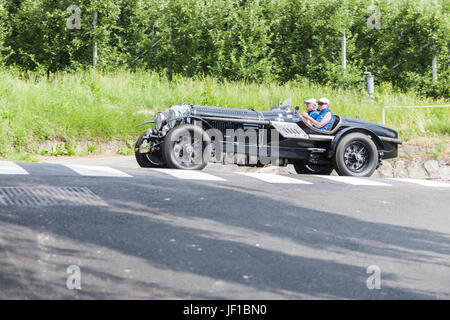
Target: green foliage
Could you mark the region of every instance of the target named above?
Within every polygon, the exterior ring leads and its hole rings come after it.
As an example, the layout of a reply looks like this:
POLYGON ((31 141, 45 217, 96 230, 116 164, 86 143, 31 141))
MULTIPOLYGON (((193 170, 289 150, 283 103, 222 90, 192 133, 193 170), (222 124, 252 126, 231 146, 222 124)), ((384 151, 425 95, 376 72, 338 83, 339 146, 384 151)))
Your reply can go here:
MULTIPOLYGON (((7 21, 7 20, 6 0, 0 0, 0 53, 5 50, 4 46, 4 42, 7 34, 7 26, 8 28, 7 21)), ((0 54, 0 67, 3 63, 4 57, 0 54)))
POLYGON ((87 153, 89 154, 93 154, 97 152, 97 147, 95 143, 88 142, 87 147, 87 153))
MULTIPOLYGON (((49 77, 57 71, 85 69, 92 65, 93 43, 97 42, 99 54, 98 70, 112 70, 120 66, 127 66, 136 69, 148 69, 191 77, 212 76, 216 79, 232 81, 239 80, 261 82, 277 81, 281 83, 304 78, 324 85, 360 89, 364 70, 372 72, 378 85, 388 82, 394 87, 405 91, 414 90, 424 95, 448 98, 448 83, 444 82, 450 73, 449 46, 450 22, 448 0, 245 0, 52 0, 0 0, 0 57, 8 66, 20 69, 24 77, 31 69, 49 77), (81 9, 81 30, 69 30, 65 24, 70 15, 67 8, 75 3, 81 9), (347 68, 344 72, 340 67, 341 38, 344 31, 347 37, 347 68), (431 60, 435 54, 438 58, 440 84, 431 84, 431 60), (380 12, 380 28, 368 28, 368 21, 374 13, 374 7, 380 12), (98 12, 98 26, 92 27, 94 12, 98 12)), ((93 82, 93 91, 98 89, 93 82)))
MULTIPOLYGON (((439 57, 440 74, 444 77, 449 74, 449 38, 450 30, 448 2, 436 0, 406 1, 380 0, 375 3, 380 9, 380 18, 381 26, 380 30, 366 28, 364 23, 369 15, 364 4, 355 9, 358 20, 350 27, 351 33, 356 39, 359 49, 353 51, 349 59, 361 62, 359 66, 374 73, 377 83, 388 81, 395 87, 406 90, 408 88, 415 89, 424 94, 432 93, 431 96, 436 96, 436 90, 423 90, 424 81, 420 81, 425 75, 431 84, 431 62, 434 55, 439 57)), ((440 96, 444 96, 445 92, 438 91, 440 96)))
POLYGON ((131 148, 123 146, 122 146, 118 148, 117 154, 122 155, 132 155, 134 154, 134 150, 131 148))
POLYGON ((134 153, 135 140, 133 139, 127 139, 125 142, 126 145, 124 146, 120 146, 117 151, 117 154, 122 155, 133 155, 134 153))
MULTIPOLYGON (((450 136, 450 119, 447 112, 447 114, 448 115, 444 116, 444 119, 440 119, 440 121, 434 121, 434 122, 427 125, 426 129, 430 132, 435 132, 440 135, 445 136, 450 136)), ((443 113, 445 114, 445 110, 443 113)))
POLYGON ((437 99, 441 97, 448 99, 450 98, 450 87, 449 83, 450 75, 450 70, 446 69, 443 73, 440 73, 437 81, 434 84, 432 80, 431 70, 427 71, 424 77, 418 74, 413 72, 407 72, 404 78, 405 80, 405 87, 413 88, 419 94, 437 99))
POLYGON ((39 160, 35 154, 31 153, 22 153, 14 152, 8 154, 7 157, 9 160, 19 162, 39 162, 39 160))
POLYGON ((113 49, 109 44, 109 39, 117 22, 120 10, 118 5, 109 0, 81 0, 76 2, 81 11, 81 30, 68 30, 66 23, 71 14, 66 9, 75 3, 71 0, 16 0, 11 3, 9 8, 10 24, 10 31, 5 43, 10 47, 7 62, 11 65, 18 65, 25 70, 40 70, 46 72, 53 72, 64 69, 90 65, 92 60, 92 47, 94 40, 98 42, 98 46, 104 49, 102 53, 104 59, 100 60, 100 65, 108 66, 111 59, 117 58, 110 53, 113 49), (99 23, 95 31, 92 27, 94 10, 99 13, 99 23))
POLYGON ((60 144, 58 143, 57 145, 52 147, 41 150, 40 153, 41 155, 60 156, 72 156, 76 155, 76 148, 75 146, 68 143, 64 143, 60 144))

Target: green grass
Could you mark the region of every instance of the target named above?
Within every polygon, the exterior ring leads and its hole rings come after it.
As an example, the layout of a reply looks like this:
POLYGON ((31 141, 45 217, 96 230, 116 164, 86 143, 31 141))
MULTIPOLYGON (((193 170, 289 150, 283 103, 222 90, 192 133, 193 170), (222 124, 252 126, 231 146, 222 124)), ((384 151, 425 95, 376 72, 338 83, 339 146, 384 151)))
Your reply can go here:
MULTIPOLYGON (((235 82, 221 82, 209 77, 192 79, 175 76, 173 82, 169 83, 166 78, 150 72, 119 70, 113 73, 101 73, 90 71, 71 74, 58 73, 48 80, 32 74, 25 80, 8 71, 0 71, 0 157, 15 153, 34 154, 41 152, 40 144, 50 140, 64 143, 59 150, 49 150, 50 154, 72 153, 66 146, 74 146, 80 140, 105 141, 116 139, 124 141, 134 140, 143 129, 134 127, 139 123, 153 118, 152 114, 164 110, 182 100, 187 103, 225 107, 252 108, 263 110, 288 97, 292 98, 294 106, 299 105, 304 110, 303 100, 313 97, 318 98, 325 96, 331 100, 331 108, 334 113, 352 117, 358 115, 363 119, 381 123, 381 107, 388 105, 410 105, 449 104, 446 100, 435 101, 417 96, 413 93, 404 94, 395 92, 388 86, 378 87, 375 102, 371 104, 363 90, 339 90, 303 82, 289 83, 284 85, 235 82)), ((398 130, 401 138, 406 140, 420 136, 450 136, 450 111, 448 108, 422 109, 387 110, 387 125, 398 130)), ((92 144, 90 151, 95 153, 95 148, 92 144)))
POLYGON ((76 148, 77 147, 73 145, 68 143, 65 143, 61 144, 57 144, 56 146, 45 149, 42 149, 40 152, 41 155, 46 156, 48 155, 53 156, 73 156, 77 155, 76 148))

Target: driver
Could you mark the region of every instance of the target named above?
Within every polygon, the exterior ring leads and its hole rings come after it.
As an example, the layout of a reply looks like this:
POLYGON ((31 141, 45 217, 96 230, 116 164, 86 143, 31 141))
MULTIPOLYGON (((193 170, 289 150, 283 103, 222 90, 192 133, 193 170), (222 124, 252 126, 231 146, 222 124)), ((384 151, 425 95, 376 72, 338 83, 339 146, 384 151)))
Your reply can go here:
POLYGON ((312 99, 306 100, 304 102, 306 105, 308 115, 312 118, 315 119, 319 116, 319 112, 317 110, 318 106, 317 104, 317 100, 314 98, 310 98, 312 99))
POLYGON ((302 115, 303 119, 315 128, 325 131, 328 131, 332 125, 334 118, 333 114, 329 108, 330 103, 328 99, 324 97, 318 100, 318 109, 320 112, 317 118, 315 119, 306 113, 302 113, 302 115))

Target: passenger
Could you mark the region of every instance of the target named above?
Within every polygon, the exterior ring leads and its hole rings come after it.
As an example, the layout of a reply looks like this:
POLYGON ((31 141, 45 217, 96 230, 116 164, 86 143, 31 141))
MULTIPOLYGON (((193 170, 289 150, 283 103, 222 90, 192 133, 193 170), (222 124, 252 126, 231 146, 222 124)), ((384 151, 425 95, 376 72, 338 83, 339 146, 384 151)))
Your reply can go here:
POLYGON ((330 109, 329 108, 329 100, 324 97, 318 100, 318 110, 320 111, 319 116, 315 119, 305 113, 302 114, 303 119, 316 128, 324 131, 328 131, 332 125, 333 124, 334 116, 330 109))

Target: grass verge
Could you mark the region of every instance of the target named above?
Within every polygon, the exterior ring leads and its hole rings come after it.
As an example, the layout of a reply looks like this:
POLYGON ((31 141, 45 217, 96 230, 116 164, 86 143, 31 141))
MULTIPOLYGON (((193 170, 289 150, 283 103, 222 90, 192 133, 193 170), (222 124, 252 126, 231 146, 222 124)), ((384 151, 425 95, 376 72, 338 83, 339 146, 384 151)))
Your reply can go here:
MULTIPOLYGON (((113 140, 120 140, 127 144, 135 139, 143 129, 134 127, 139 123, 151 119, 156 112, 164 110, 180 101, 201 105, 213 105, 221 107, 253 108, 263 110, 288 97, 292 98, 294 105, 300 105, 303 110, 303 100, 313 97, 318 98, 325 96, 331 100, 331 108, 334 113, 352 117, 357 115, 366 120, 381 123, 381 107, 389 105, 412 105, 449 104, 446 100, 435 101, 420 97, 411 92, 407 94, 395 92, 388 86, 378 87, 374 103, 370 102, 363 89, 359 91, 339 89, 312 84, 307 81, 287 83, 283 85, 236 82, 221 82, 209 77, 194 79, 175 76, 170 84, 166 78, 152 72, 119 70, 112 73, 101 73, 94 70, 71 74, 59 73, 48 79, 31 74, 25 79, 9 71, 0 71, 0 156, 32 160, 35 154, 77 154, 73 150, 79 141, 90 141, 105 142, 113 140), (58 141, 61 145, 52 151, 43 147, 47 141, 58 141)), ((422 137, 447 141, 450 136, 450 108, 440 108, 438 109, 419 109, 387 110, 387 125, 399 131, 400 138, 407 141, 422 137)), ((95 144, 92 144, 87 153, 96 153, 95 144)), ((129 153, 128 148, 121 148, 118 153, 129 153)))

